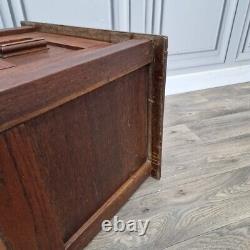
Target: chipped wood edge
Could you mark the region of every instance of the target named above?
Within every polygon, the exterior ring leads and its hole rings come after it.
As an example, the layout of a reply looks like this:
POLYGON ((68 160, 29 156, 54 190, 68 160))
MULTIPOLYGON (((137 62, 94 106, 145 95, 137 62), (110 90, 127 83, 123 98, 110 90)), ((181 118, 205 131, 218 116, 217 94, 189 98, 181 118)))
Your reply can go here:
POLYGON ((168 39, 167 37, 161 35, 157 35, 134 33, 88 28, 44 23, 25 21, 20 23, 24 26, 33 26, 41 32, 46 32, 80 37, 113 43, 117 43, 131 39, 149 39, 153 41, 154 60, 150 67, 150 78, 148 94, 148 158, 152 163, 153 170, 151 174, 153 178, 160 179, 161 177, 161 165, 162 153, 163 121, 164 109, 165 91, 166 73, 167 61, 168 39))

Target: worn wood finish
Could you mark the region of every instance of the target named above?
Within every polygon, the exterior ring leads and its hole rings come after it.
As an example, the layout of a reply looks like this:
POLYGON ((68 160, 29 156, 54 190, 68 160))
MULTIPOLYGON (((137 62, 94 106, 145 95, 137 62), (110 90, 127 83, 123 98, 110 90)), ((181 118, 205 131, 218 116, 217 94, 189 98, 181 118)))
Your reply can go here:
POLYGON ((81 249, 88 241, 85 239, 92 238, 100 229, 100 225, 104 218, 112 218, 112 216, 118 209, 123 203, 123 199, 127 200, 141 183, 151 174, 152 168, 151 163, 148 161, 141 166, 118 190, 102 205, 98 211, 96 211, 94 215, 90 217, 88 221, 67 241, 65 245, 65 249, 69 250, 74 249, 81 249), (94 232, 92 228, 94 224, 96 228, 94 232))
POLYGON ((152 175, 154 178, 159 179, 161 175, 161 158, 162 144, 163 116, 165 92, 166 69, 167 63, 167 53, 168 41, 165 37, 154 35, 121 32, 106 30, 101 30, 78 27, 73 27, 62 25, 47 24, 41 23, 24 21, 21 25, 30 25, 34 26, 42 32, 47 32, 55 34, 62 34, 80 37, 113 43, 118 43, 133 39, 150 39, 153 44, 153 60, 151 64, 151 70, 150 77, 148 102, 149 108, 148 131, 149 135, 148 152, 148 156, 152 163, 153 168, 152 175))
POLYGON ((0 32, 0 37, 5 36, 11 35, 14 34, 14 35, 19 34, 31 32, 35 31, 37 29, 32 25, 30 26, 20 27, 13 29, 12 28, 8 29, 1 29, 0 32))
POLYGON ((63 237, 65 241, 108 199, 116 189, 120 187, 136 169, 147 160, 147 102, 146 98, 147 86, 147 67, 142 69, 113 82, 97 91, 93 92, 35 119, 28 122, 19 128, 19 133, 25 144, 31 143, 37 160, 34 164, 39 168, 51 196, 52 201, 55 205, 62 230, 63 237))
MULTIPOLYGON (((112 39, 108 41, 105 37, 111 32, 94 30, 95 34, 106 34, 102 39, 90 38, 86 29, 82 28, 65 27, 65 31, 53 32, 44 25, 31 24, 34 28, 29 26, 12 31, 8 30, 0 31, 0 43, 7 54, 11 51, 11 57, 2 60, 0 75, 0 161, 4 166, 0 168, 0 213, 7 216, 0 217, 0 235, 2 242, 12 249, 24 250, 45 249, 60 250, 64 249, 73 250, 83 249, 99 230, 102 220, 112 217, 146 178, 150 175, 160 178, 162 133, 166 53, 166 38, 158 36, 150 36, 124 33, 124 39, 120 38, 120 33, 112 32, 112 39), (46 51, 30 51, 26 54, 26 49, 31 46, 25 41, 35 41, 48 46, 46 51), (69 34, 70 28, 74 33, 69 34), (26 44, 19 44, 24 40, 26 44), (14 221, 18 226, 14 227, 14 221), (21 51, 21 46, 25 51, 21 51)), ((56 29, 60 26, 50 25, 56 29)))
POLYGON ((16 66, 15 65, 9 62, 7 62, 3 60, 0 59, 0 70, 6 69, 9 68, 16 66))
POLYGON ((0 237, 0 250, 7 250, 7 246, 6 245, 0 237))
POLYGON ((15 249, 24 249, 28 245, 34 249, 39 249, 36 245, 36 236, 35 227, 32 214, 30 212, 29 204, 27 204, 25 194, 19 175, 5 139, 3 135, 1 135, 0 140, 0 158, 1 162, 0 179, 0 198, 1 202, 0 211, 1 214, 0 219, 0 231, 5 233, 4 235, 0 234, 9 245, 15 249))
POLYGON ((146 180, 128 202, 117 214, 120 219, 127 221, 131 219, 151 219, 146 235, 141 237, 136 233, 116 233, 112 231, 108 233, 101 232, 88 246, 87 250, 108 249, 153 249, 157 250, 164 249, 198 249, 237 249, 248 250, 250 246, 249 242, 250 214, 250 138, 247 123, 250 119, 249 108, 250 83, 229 86, 172 96, 168 96, 166 100, 166 119, 164 125, 163 160, 162 178, 160 182, 155 182, 151 179, 146 180))
POLYGON ((33 52, 37 52, 43 50, 48 49, 47 46, 47 41, 43 38, 25 38, 27 39, 22 39, 6 40, 2 42, 0 42, 0 57, 5 58, 6 58, 14 56, 21 55, 33 52))
POLYGON ((156 38, 154 41, 154 61, 151 69, 152 71, 150 84, 149 89, 149 102, 150 118, 149 122, 150 126, 150 130, 149 133, 151 134, 150 139, 151 139, 150 144, 150 159, 152 163, 153 170, 152 171, 152 176, 157 179, 161 178, 162 143, 163 133, 163 118, 164 110, 165 90, 166 70, 162 69, 166 69, 167 47, 166 41, 160 38, 156 38))
POLYGON ((0 81, 1 95, 0 102, 0 132, 24 121, 47 111, 65 103, 77 97, 94 90, 104 85, 145 65, 149 64, 152 59, 151 47, 150 42, 138 40, 131 40, 126 42, 115 45, 110 48, 104 48, 87 55, 78 52, 70 57, 64 59, 63 64, 58 60, 55 62, 40 61, 32 64, 21 66, 15 71, 8 70, 0 71, 1 80, 0 81), (60 92, 57 92, 58 88, 60 88, 60 92), (15 98, 15 102, 12 102, 13 98, 15 98), (8 109, 4 109, 7 104, 8 109), (129 56, 132 52, 133 57, 129 56), (64 79, 62 82, 60 79, 64 79), (28 81, 28 84, 24 84, 28 81), (32 91, 34 89, 37 91, 32 91))
POLYGON ((27 33, 14 34, 7 36, 0 36, 0 42, 2 42, 6 40, 30 38, 28 37, 32 36, 32 38, 39 38, 43 37, 44 39, 50 43, 54 44, 58 44, 62 47, 67 47, 75 49, 83 48, 86 49, 92 47, 103 47, 107 46, 112 45, 111 43, 102 41, 99 41, 87 39, 80 37, 74 37, 61 34, 60 35, 58 34, 44 33, 34 30, 34 31, 27 33))
MULTIPOLYGON (((33 247, 28 241, 24 242, 25 241, 16 242, 15 236, 12 237, 10 244, 16 243, 15 248, 19 249, 21 243, 27 249, 37 249, 41 248, 50 249, 61 249, 63 246, 60 229, 57 222, 53 207, 49 201, 43 181, 38 168, 37 167, 36 156, 33 151, 32 144, 26 141, 26 138, 23 138, 20 132, 20 128, 14 128, 13 130, 9 130, 4 135, 8 150, 11 157, 11 161, 14 165, 19 176, 19 180, 22 186, 22 191, 25 196, 25 205, 29 207, 29 215, 32 215, 32 219, 30 223, 33 223, 33 226, 20 226, 19 230, 15 234, 19 234, 23 227, 28 230, 35 229, 35 235, 28 233, 24 236, 30 240, 35 240, 36 242, 33 247)), ((23 215, 23 210, 18 208, 18 202, 13 208, 19 210, 19 216, 15 221, 18 225, 20 222, 27 223, 23 215)), ((14 187, 12 192, 4 192, 2 197, 6 199, 6 193, 13 199, 17 198, 14 192, 19 190, 14 187)), ((17 228, 13 227, 13 223, 6 221, 6 228, 10 230, 17 230, 17 228)), ((5 220, 12 217, 12 213, 2 219, 5 220)), ((10 164, 4 164, 9 171, 10 164)), ((9 233, 6 236, 9 241, 9 233)), ((8 210, 9 205, 4 208, 8 210)), ((4 178, 9 175, 3 175, 4 178)), ((11 185, 11 181, 7 183, 11 185)))

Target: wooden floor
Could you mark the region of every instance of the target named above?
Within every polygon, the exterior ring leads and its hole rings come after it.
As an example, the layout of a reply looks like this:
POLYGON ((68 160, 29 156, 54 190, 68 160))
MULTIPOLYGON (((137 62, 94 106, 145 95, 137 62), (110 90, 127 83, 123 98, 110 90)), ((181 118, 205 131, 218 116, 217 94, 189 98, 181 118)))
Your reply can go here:
POLYGON ((166 103, 163 158, 163 175, 161 181, 156 181, 150 177, 140 188, 125 206, 118 213, 119 218, 126 221, 132 219, 150 219, 149 227, 145 236, 140 236, 136 233, 119 233, 111 232, 107 233, 101 232, 89 245, 86 249, 91 250, 110 249, 115 250, 126 249, 159 250, 157 249, 180 250, 209 249, 250 250, 250 83, 241 84, 171 96, 167 98, 166 103))

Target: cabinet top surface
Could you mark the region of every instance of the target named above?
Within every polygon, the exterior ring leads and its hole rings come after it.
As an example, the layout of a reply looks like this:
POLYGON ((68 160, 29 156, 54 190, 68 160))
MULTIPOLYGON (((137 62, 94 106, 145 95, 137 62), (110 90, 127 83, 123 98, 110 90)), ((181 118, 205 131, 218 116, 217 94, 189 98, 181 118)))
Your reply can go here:
POLYGON ((18 75, 23 75, 25 72, 27 82, 29 82, 29 76, 33 76, 40 71, 44 70, 44 66, 51 65, 52 68, 54 64, 64 64, 66 60, 69 60, 72 56, 81 54, 82 55, 87 55, 92 53, 98 49, 106 47, 111 45, 111 43, 100 41, 65 35, 35 31, 20 33, 21 34, 12 32, 5 34, 4 29, 0 35, 0 93, 8 88, 13 87, 19 84, 18 75))

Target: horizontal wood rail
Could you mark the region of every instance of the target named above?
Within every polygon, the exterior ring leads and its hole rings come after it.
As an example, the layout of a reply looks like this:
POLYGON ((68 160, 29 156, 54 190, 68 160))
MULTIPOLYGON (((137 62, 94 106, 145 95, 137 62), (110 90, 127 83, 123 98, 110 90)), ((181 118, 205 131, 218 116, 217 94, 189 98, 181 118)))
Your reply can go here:
POLYGON ((103 220, 111 218, 128 199, 150 174, 152 169, 151 163, 149 161, 145 163, 129 178, 95 213, 65 244, 65 250, 79 250, 83 248, 100 230, 100 226, 103 220))
POLYGON ((0 81, 0 132, 10 128, 29 119, 37 116, 89 92, 101 87, 110 82, 151 63, 153 59, 152 51, 153 49, 152 42, 148 40, 139 40, 133 39, 96 50, 95 52, 82 54, 81 51, 72 52, 71 56, 62 60, 55 59, 46 63, 44 61, 28 65, 19 66, 15 73, 9 70, 3 71, 5 82, 0 81), (18 85, 16 85, 16 79, 18 79, 18 85))
POLYGON ((15 40, 10 40, 2 42, 0 42, 0 57, 5 58, 12 56, 19 55, 32 52, 33 51, 38 51, 43 50, 47 48, 47 41, 43 38, 25 38, 21 39, 15 40))
POLYGON ((37 28, 33 26, 25 26, 16 28, 1 29, 0 32, 0 37, 3 36, 5 36, 15 34, 21 34, 29 32, 33 32, 37 30, 37 28))

